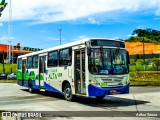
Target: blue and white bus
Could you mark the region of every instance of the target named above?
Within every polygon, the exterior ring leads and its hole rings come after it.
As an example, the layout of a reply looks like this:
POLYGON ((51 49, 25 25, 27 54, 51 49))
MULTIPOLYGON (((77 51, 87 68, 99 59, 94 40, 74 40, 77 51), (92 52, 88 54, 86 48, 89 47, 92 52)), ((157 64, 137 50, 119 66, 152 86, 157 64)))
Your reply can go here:
POLYGON ((23 86, 28 87, 30 93, 37 89, 43 91, 49 91, 58 92, 64 94, 65 100, 71 101, 74 95, 83 96, 94 96, 98 99, 102 99, 107 95, 120 94, 124 94, 129 93, 129 89, 130 85, 129 80, 129 55, 126 49, 124 41, 98 38, 94 39, 85 39, 66 44, 54 47, 40 51, 19 56, 17 60, 17 81, 19 85, 23 86))

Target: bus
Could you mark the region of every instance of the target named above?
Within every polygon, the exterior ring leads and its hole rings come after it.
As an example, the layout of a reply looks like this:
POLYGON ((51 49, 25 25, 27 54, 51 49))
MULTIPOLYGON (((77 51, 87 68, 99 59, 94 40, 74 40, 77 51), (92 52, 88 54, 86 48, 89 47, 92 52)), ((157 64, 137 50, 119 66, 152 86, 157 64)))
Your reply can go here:
POLYGON ((27 54, 18 56, 17 61, 17 81, 18 85, 27 87, 30 93, 34 92, 34 90, 47 91, 59 92, 59 93, 63 94, 66 100, 71 101, 74 96, 84 96, 88 97, 93 96, 98 99, 103 99, 107 95, 121 94, 125 94, 129 93, 130 82, 129 81, 129 65, 130 63, 129 58, 129 54, 126 49, 124 41, 101 38, 95 38, 93 39, 85 39, 58 46, 27 54))

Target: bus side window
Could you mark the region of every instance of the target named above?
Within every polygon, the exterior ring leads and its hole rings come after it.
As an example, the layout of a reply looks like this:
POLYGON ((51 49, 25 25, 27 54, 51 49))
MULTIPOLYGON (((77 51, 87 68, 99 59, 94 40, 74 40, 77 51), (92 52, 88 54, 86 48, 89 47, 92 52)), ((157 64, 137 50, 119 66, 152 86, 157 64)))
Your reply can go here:
POLYGON ((22 69, 22 59, 20 59, 22 58, 18 59, 18 64, 17 69, 22 69))
POLYGON ((33 64, 31 63, 33 63, 33 59, 32 56, 28 56, 30 57, 27 57, 27 69, 31 69, 33 64))
POLYGON ((53 66, 51 67, 55 66, 54 67, 58 66, 58 51, 52 51, 54 52, 49 52, 48 55, 48 66, 53 66))
POLYGON ((33 68, 38 68, 38 55, 34 55, 36 56, 33 56, 33 68))
POLYGON ((71 64, 72 60, 72 56, 71 58, 72 53, 72 49, 71 48, 67 48, 67 49, 60 50, 60 54, 59 65, 64 66, 65 65, 70 66, 72 63, 71 64))

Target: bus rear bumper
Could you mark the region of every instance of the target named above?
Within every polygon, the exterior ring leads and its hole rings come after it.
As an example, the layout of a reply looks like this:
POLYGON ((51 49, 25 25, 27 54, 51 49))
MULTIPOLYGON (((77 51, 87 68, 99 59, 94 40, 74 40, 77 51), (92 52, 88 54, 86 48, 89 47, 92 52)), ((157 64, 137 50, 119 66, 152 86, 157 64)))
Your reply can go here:
POLYGON ((129 90, 130 84, 128 84, 124 86, 120 87, 108 88, 103 88, 97 87, 91 84, 89 84, 88 87, 88 92, 89 96, 104 96, 108 95, 121 94, 125 94, 129 93, 129 90))

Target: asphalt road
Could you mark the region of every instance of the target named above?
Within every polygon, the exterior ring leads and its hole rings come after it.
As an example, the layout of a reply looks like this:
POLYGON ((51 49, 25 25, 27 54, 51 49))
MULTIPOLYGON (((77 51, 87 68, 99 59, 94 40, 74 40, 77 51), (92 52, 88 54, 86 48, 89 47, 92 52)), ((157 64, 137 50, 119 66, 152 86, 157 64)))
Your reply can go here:
MULTIPOLYGON (((16 85, 18 84, 4 83, 0 83, 0 110, 11 111, 45 111, 58 111, 74 111, 66 113, 64 116, 59 117, 54 115, 51 117, 45 117, 42 119, 83 119, 90 119, 94 120, 101 119, 107 119, 103 117, 108 117, 113 116, 115 116, 109 119, 122 119, 126 120, 131 119, 135 119, 135 117, 138 119, 159 119, 156 117, 139 117, 133 116, 135 114, 131 112, 135 112, 140 111, 138 112, 145 111, 154 114, 153 111, 160 111, 160 87, 131 87, 130 92, 130 94, 118 95, 110 96, 106 96, 104 100, 100 101, 98 101, 94 98, 78 97, 72 102, 65 101, 62 95, 49 92, 46 93, 42 92, 37 92, 33 94, 30 94, 27 89, 27 88, 16 85), (72 115, 78 113, 73 113, 76 111, 80 111, 81 114, 76 116, 72 115), (92 114, 89 112, 81 112, 84 111, 96 111, 91 113, 94 113, 92 114), (102 115, 101 117, 94 117, 94 115, 96 116, 100 116, 101 113, 102 115), (67 116, 67 114, 73 114, 70 116, 67 116), (113 111, 121 111, 119 112, 113 113, 115 112, 113 111), (108 116, 107 115, 105 116, 104 114, 108 114, 108 116), (107 111, 111 111, 112 112, 107 112, 107 111)), ((160 112, 154 112, 160 116, 160 112)), ((5 117, 2 119, 6 120, 9 119, 5 117)))

